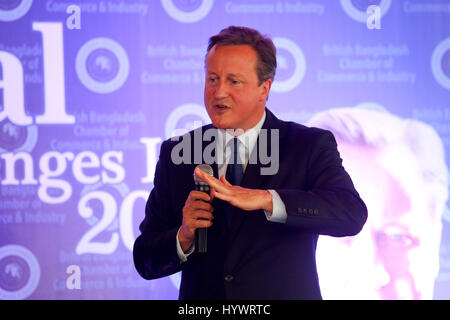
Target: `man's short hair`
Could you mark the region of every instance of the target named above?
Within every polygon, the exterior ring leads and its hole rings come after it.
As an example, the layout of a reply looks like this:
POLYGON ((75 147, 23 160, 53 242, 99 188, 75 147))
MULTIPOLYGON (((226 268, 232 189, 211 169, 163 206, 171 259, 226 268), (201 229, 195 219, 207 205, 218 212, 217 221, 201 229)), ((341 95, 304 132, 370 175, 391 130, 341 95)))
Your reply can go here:
POLYGON ((255 50, 258 56, 258 60, 256 66, 256 71, 260 85, 265 81, 269 79, 274 80, 277 65, 276 58, 276 50, 275 46, 270 38, 262 35, 256 30, 247 27, 231 26, 220 31, 219 34, 212 36, 209 40, 206 57, 214 46, 239 45, 249 45, 255 50))

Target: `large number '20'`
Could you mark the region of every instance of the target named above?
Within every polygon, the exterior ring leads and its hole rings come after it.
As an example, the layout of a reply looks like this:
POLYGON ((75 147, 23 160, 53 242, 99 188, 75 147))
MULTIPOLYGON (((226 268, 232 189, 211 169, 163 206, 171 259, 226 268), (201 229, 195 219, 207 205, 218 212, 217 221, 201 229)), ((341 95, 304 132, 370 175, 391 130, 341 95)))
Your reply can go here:
MULTIPOLYGON (((99 222, 84 234, 76 246, 76 253, 80 255, 85 253, 106 254, 111 254, 117 249, 119 242, 119 236, 118 232, 113 232, 109 240, 105 242, 94 241, 94 238, 107 229, 110 224, 116 219, 117 213, 117 205, 113 196, 105 191, 93 191, 83 196, 78 203, 78 209, 79 215, 85 219, 91 218, 95 211, 88 205, 92 200, 96 200, 100 201, 103 207, 103 214, 99 222)), ((124 245, 131 251, 134 243, 133 220, 133 210, 136 200, 140 198, 146 200, 149 193, 143 190, 138 190, 130 193, 124 198, 119 211, 119 228, 120 236, 124 245)))

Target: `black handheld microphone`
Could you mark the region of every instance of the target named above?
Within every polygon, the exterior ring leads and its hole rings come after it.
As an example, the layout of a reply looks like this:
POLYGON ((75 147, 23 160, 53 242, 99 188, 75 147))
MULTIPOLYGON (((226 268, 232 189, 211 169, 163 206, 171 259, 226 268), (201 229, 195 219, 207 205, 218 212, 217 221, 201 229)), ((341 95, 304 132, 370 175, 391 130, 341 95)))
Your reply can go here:
MULTIPOLYGON (((197 247, 199 253, 207 253, 207 228, 198 228, 196 231, 197 247)), ((210 195, 210 186, 206 183, 197 177, 194 172, 193 176, 195 184, 195 190, 204 192, 210 195)), ((211 166, 206 164, 201 164, 196 167, 208 174, 213 176, 213 170, 211 166)))

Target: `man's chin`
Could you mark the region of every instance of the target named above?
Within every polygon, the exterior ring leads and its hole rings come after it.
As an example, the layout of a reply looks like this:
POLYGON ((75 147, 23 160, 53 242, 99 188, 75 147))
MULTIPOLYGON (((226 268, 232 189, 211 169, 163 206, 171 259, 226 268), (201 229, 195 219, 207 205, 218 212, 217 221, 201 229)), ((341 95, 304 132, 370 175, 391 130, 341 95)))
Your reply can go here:
POLYGON ((229 129, 231 125, 232 124, 227 121, 223 121, 223 119, 212 119, 212 123, 214 126, 215 127, 219 129, 229 129))

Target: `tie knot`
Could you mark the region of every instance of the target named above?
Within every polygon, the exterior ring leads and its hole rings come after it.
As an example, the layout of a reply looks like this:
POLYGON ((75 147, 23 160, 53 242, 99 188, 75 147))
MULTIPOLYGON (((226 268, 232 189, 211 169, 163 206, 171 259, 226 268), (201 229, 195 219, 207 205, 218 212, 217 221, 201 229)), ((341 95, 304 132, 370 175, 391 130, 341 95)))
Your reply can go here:
POLYGON ((240 140, 236 137, 231 138, 228 142, 227 145, 227 146, 231 148, 238 145, 239 141, 237 140, 240 140))

